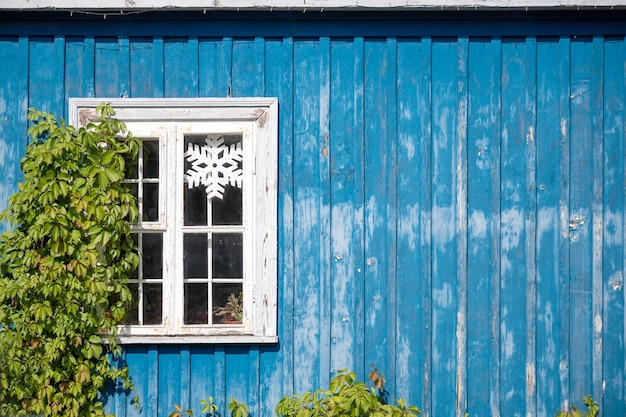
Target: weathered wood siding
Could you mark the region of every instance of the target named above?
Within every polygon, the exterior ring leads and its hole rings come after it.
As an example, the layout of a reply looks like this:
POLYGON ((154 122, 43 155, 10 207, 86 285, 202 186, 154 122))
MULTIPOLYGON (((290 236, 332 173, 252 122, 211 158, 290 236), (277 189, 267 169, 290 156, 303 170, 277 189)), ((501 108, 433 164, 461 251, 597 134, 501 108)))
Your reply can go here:
POLYGON ((268 417, 281 395, 325 386, 333 370, 350 367, 365 379, 372 363, 386 375, 391 399, 402 395, 432 417, 463 416, 549 416, 568 400, 580 405, 583 394, 593 394, 606 416, 626 416, 624 333, 625 209, 626 19, 607 14, 584 21, 563 21, 557 13, 535 20, 516 14, 482 19, 431 15, 423 20, 366 15, 362 21, 327 15, 278 17, 232 14, 186 21, 176 14, 147 18, 32 20, 17 13, 0 17, 0 204, 4 207, 20 176, 19 164, 26 142, 27 106, 66 115, 68 97, 141 97, 278 96, 280 108, 279 205, 279 345, 234 345, 128 346, 125 353, 142 405, 136 410, 121 393, 107 397, 107 409, 121 416, 167 416, 177 402, 199 411, 200 399, 213 395, 224 414, 228 397, 249 403, 253 417, 268 417))

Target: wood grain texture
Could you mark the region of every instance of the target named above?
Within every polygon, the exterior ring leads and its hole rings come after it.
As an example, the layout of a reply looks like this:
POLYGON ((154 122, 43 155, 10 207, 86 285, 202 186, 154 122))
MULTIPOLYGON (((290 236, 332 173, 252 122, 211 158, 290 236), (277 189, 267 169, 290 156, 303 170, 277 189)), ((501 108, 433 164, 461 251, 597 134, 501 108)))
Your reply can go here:
MULTIPOLYGON (((626 265, 624 126, 626 101, 624 21, 616 18, 590 36, 573 36, 580 26, 572 22, 571 34, 547 35, 531 23, 518 23, 511 36, 502 36, 502 22, 480 27, 462 20, 434 20, 423 26, 400 20, 389 26, 351 23, 348 34, 338 19, 315 35, 312 23, 289 25, 290 34, 278 36, 263 22, 231 15, 232 28, 164 21, 154 37, 139 18, 136 25, 98 23, 99 35, 34 36, 48 30, 37 22, 20 23, 22 35, 0 36, 0 171, 5 179, 0 188, 0 202, 5 205, 20 176, 19 164, 26 142, 26 108, 31 105, 66 115, 68 97, 200 98, 205 97, 278 97, 278 207, 278 344, 235 344, 127 345, 125 355, 142 405, 136 409, 127 395, 113 390, 103 393, 107 410, 122 416, 168 416, 176 402, 200 414, 200 400, 212 395, 223 412, 230 397, 249 403, 254 417, 270 416, 280 396, 322 387, 337 369, 348 367, 365 379, 372 363, 387 377, 389 398, 404 397, 432 417, 472 415, 551 416, 560 405, 581 404, 582 394, 593 394, 606 416, 625 414, 624 293, 623 282, 626 265), (435 26, 442 36, 424 34, 435 26), (342 33, 338 36, 322 36, 321 31, 342 33)), ((68 34, 84 28, 84 21, 67 24, 68 34)), ((568 25, 554 20, 561 33, 568 25)))

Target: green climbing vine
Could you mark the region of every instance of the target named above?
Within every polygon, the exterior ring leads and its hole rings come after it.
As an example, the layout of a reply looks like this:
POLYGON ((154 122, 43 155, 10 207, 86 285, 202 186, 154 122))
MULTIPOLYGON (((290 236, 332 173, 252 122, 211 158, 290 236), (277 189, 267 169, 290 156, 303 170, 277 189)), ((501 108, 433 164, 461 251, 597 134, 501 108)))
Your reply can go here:
POLYGON ((113 118, 114 110, 104 103, 96 109, 96 118, 84 128, 74 129, 50 114, 31 109, 28 116, 32 123, 28 133, 32 139, 21 164, 25 177, 1 218, 10 226, 0 239, 0 416, 34 415, 71 417, 104 415, 103 405, 98 396, 107 383, 114 382, 121 389, 131 388, 127 369, 117 362, 122 348, 115 342, 116 326, 124 316, 131 294, 125 283, 137 266, 139 256, 128 225, 136 220, 138 213, 136 199, 123 181, 126 163, 136 157, 140 142, 127 132, 123 123, 113 118))

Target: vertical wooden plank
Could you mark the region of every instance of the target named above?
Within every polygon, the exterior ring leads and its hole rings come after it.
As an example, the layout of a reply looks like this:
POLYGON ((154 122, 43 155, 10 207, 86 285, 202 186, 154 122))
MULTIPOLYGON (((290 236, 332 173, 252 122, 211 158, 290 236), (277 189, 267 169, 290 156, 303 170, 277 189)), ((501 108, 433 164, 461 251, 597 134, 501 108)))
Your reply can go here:
POLYGON ((537 41, 537 129, 536 133, 537 153, 537 224, 536 228, 537 288, 536 308, 537 312, 536 342, 537 348, 536 359, 537 415, 550 415, 561 403, 561 388, 558 377, 560 366, 560 352, 568 347, 561 345, 560 335, 562 323, 560 314, 561 304, 559 263, 568 261, 562 259, 560 249, 562 239, 560 227, 560 174, 563 164, 560 151, 562 136, 562 127, 568 124, 561 107, 562 83, 560 69, 561 51, 558 38, 544 38, 537 41))
MULTIPOLYGON (((223 367, 225 386, 224 407, 220 406, 220 410, 227 410, 228 401, 233 398, 241 402, 247 403, 249 396, 249 392, 258 388, 249 386, 249 374, 250 372, 248 359, 249 355, 249 347, 244 345, 227 345, 225 348, 225 361, 223 367)), ((255 406, 254 403, 249 405, 255 406)))
POLYGON ((226 369, 226 354, 224 345, 216 345, 214 355, 214 372, 213 376, 214 384, 214 397, 216 405, 218 406, 220 410, 227 410, 227 405, 228 401, 226 369))
POLYGON ((294 325, 293 321, 294 305, 294 274, 295 270, 294 253, 294 216, 293 212, 294 190, 294 156, 293 127, 294 111, 293 88, 294 73, 293 69, 294 47, 292 38, 270 39, 266 43, 265 90, 268 96, 277 96, 280 108, 279 130, 278 205, 278 222, 280 226, 278 230, 278 278, 279 300, 278 334, 280 335, 280 345, 264 349, 261 354, 260 387, 260 404, 259 415, 272 415, 274 407, 282 396, 293 392, 293 371, 294 367, 293 346, 294 325))
POLYGON ((388 252, 384 255, 387 260, 386 274, 388 281, 388 289, 383 301, 387 304, 386 309, 387 316, 386 318, 387 328, 386 340, 394 342, 387 345, 386 368, 384 372, 395 377, 388 380, 385 386, 386 390, 395 393, 397 384, 404 382, 396 380, 396 361, 397 319, 397 310, 403 307, 396 304, 397 294, 397 226, 397 184, 396 180, 397 172, 397 58, 398 54, 397 39, 389 36, 386 40, 387 71, 384 87, 387 91, 387 97, 388 101, 386 119, 388 124, 385 135, 388 142, 389 154, 391 158, 387 165, 388 191, 386 211, 386 218, 388 230, 387 241, 389 245, 388 252))
MULTIPOLYGON (((124 348, 125 356, 125 363, 129 370, 129 374, 134 385, 134 389, 126 399, 125 412, 124 416, 135 417, 144 416, 148 406, 147 401, 149 390, 149 380, 147 371, 150 365, 146 346, 138 345, 136 346, 128 346, 124 348), (135 407, 131 402, 134 396, 136 396, 141 399, 138 407, 135 407)), ((122 417, 122 415, 117 416, 122 417)))
POLYGON ((457 417, 462 417, 467 408, 467 328, 468 260, 467 251, 468 247, 467 188, 467 158, 468 146, 467 141, 468 115, 467 111, 468 101, 468 62, 469 48, 467 36, 462 36, 457 39, 457 75, 458 79, 457 86, 458 101, 457 108, 457 129, 455 145, 457 182, 456 205, 456 217, 457 225, 455 233, 457 242, 457 282, 456 287, 458 304, 457 308, 456 339, 457 337, 456 392, 455 410, 457 417))
POLYGON ((468 188, 467 208, 468 224, 468 258, 467 355, 467 385, 468 412, 472 415, 493 415, 492 402, 493 389, 492 364, 494 348, 491 335, 493 326, 494 285, 493 277, 498 275, 497 259, 494 255, 496 247, 499 204, 496 199, 499 193, 499 185, 497 176, 499 172, 499 138, 497 134, 498 123, 493 104, 499 100, 499 80, 497 64, 500 57, 494 46, 495 41, 488 38, 470 39, 469 48, 469 65, 470 69, 468 91, 469 98, 468 109, 468 170, 467 174, 468 188), (476 385, 471 381, 482 381, 476 385))
POLYGON ((134 416, 157 415, 157 406, 158 390, 157 386, 158 370, 158 353, 150 353, 151 347, 142 345, 124 346, 122 361, 119 362, 120 366, 128 366, 129 374, 134 387, 132 391, 126 392, 119 387, 109 387, 102 395, 106 413, 111 413, 121 417, 126 416, 134 416), (138 403, 134 401, 135 395, 139 399, 138 403))
POLYGON ((101 401, 103 405, 104 411, 107 415, 116 413, 116 405, 114 389, 115 390, 114 384, 108 383, 98 394, 96 398, 97 401, 101 401))
MULTIPOLYGON (((103 391, 99 393, 99 397, 98 399, 102 401, 105 413, 112 414, 119 416, 126 416, 126 400, 121 388, 120 385, 113 381, 108 381, 103 391)), ((121 357, 116 358, 114 365, 121 368, 127 362, 126 357, 126 351, 122 351, 121 357)))
POLYGON ((501 95, 502 87, 502 43, 500 37, 496 37, 492 39, 491 68, 491 76, 494 93, 491 98, 491 117, 493 121, 491 128, 491 137, 494 138, 493 145, 493 163, 491 173, 493 186, 490 201, 491 206, 494 210, 491 217, 490 230, 491 236, 490 240, 493 263, 490 290, 491 307, 490 334, 491 338, 490 349, 490 388, 491 396, 490 403, 491 415, 500 414, 501 386, 500 382, 501 346, 500 329, 501 325, 500 319, 501 315, 501 289, 500 282, 501 260, 500 256, 501 250, 501 243, 500 239, 501 231, 501 160, 502 148, 501 143, 502 99, 501 95))
POLYGON ((117 65, 119 69, 119 85, 118 89, 120 98, 130 97, 131 72, 130 67, 130 44, 128 36, 118 36, 119 52, 119 61, 117 65))
POLYGON ((361 96, 355 96, 355 109, 357 113, 354 120, 360 120, 361 128, 358 132, 359 138, 353 145, 359 150, 355 157, 355 190, 354 203, 356 224, 354 230, 355 243, 354 248, 355 264, 356 268, 355 283, 356 302, 355 307, 355 328, 357 333, 354 348, 357 356, 354 371, 364 381, 370 368, 365 360, 366 326, 365 307, 367 303, 365 292, 366 287, 365 278, 365 232, 365 146, 364 127, 365 121, 364 117, 365 111, 365 39, 361 37, 354 37, 355 54, 361 57, 361 69, 355 76, 355 86, 361 90, 361 96))
POLYGON ((189 406, 196 415, 202 415, 201 410, 202 408, 201 401, 207 399, 211 396, 215 397, 215 368, 215 356, 214 354, 215 346, 211 345, 194 345, 190 347, 190 358, 191 362, 190 371, 190 395, 189 406))
POLYGON ((83 83, 83 89, 85 97, 95 97, 95 38, 92 36, 85 36, 83 43, 84 47, 84 54, 85 58, 83 61, 83 71, 84 77, 82 81, 83 83))
POLYGON ((396 379, 412 382, 398 385, 397 391, 399 396, 406 399, 420 399, 423 389, 422 368, 424 352, 421 345, 424 329, 417 319, 422 314, 422 302, 419 270, 423 259, 415 255, 422 243, 422 212, 426 202, 420 200, 423 195, 420 190, 426 187, 429 182, 421 183, 422 187, 416 189, 415 185, 420 183, 420 177, 429 155, 422 154, 420 131, 420 100, 419 93, 421 81, 420 39, 399 39, 398 43, 397 84, 397 194, 397 269, 396 276, 397 284, 396 304, 402 306, 397 312, 396 359, 396 379), (420 378, 412 378, 418 374, 420 378))
POLYGON ((232 88, 231 92, 232 96, 237 97, 262 96, 265 85, 263 77, 265 73, 264 68, 265 64, 264 49, 264 39, 260 37, 253 39, 238 39, 233 41, 232 56, 232 88))
POLYGON ((368 364, 363 360, 365 351, 365 320, 364 313, 366 300, 365 295, 364 241, 365 233, 364 202, 365 178, 365 160, 364 131, 363 127, 364 117, 365 74, 364 67, 365 40, 361 37, 354 37, 354 53, 359 59, 359 70, 355 72, 354 120, 361 127, 355 132, 358 136, 354 141, 355 152, 354 157, 354 181, 355 181, 353 202, 354 206, 354 219, 355 223, 353 231, 354 242, 352 246, 355 268, 356 268, 354 278, 355 282, 354 287, 356 297, 354 307, 354 327, 356 334, 354 340, 355 363, 353 369, 364 381, 368 370, 368 364))
MULTIPOLYGON (((396 170, 396 67, 397 43, 394 37, 386 39, 365 39, 364 153, 364 158, 366 169, 364 173, 365 263, 365 361, 379 368, 384 375, 394 376, 395 324, 395 274, 396 250, 395 246, 396 192, 395 174, 396 170)), ((395 381, 391 377, 387 381, 388 390, 394 393, 395 381)))
POLYGON ((418 254, 422 260, 420 268, 423 314, 421 322, 425 335, 421 343, 422 350, 424 354, 422 365, 424 382, 421 405, 425 415, 431 415, 432 409, 432 389, 433 385, 432 372, 432 334, 430 330, 432 326, 432 299, 431 295, 432 287, 432 195, 433 191, 432 182, 433 142, 432 130, 433 120, 432 83, 432 39, 424 36, 421 40, 420 63, 420 85, 418 90, 420 114, 420 128, 419 133, 421 134, 420 153, 423 157, 424 164, 420 174, 420 181, 422 193, 421 198, 423 202, 423 225, 420 231, 421 241, 418 254))
POLYGON ((223 65, 220 68, 222 74, 221 79, 225 80, 226 86, 226 95, 231 98, 232 94, 232 80, 233 70, 232 65, 233 43, 233 39, 230 37, 224 37, 223 41, 224 47, 223 52, 224 56, 222 61, 223 65))
POLYGON ((199 39, 199 69, 200 73, 199 86, 199 92, 200 96, 209 97, 224 97, 230 95, 231 79, 231 60, 232 38, 219 38, 213 39, 209 38, 199 39))
POLYGON ((320 232, 318 241, 320 258, 319 282, 320 316, 320 338, 319 342, 320 356, 319 367, 320 371, 318 387, 327 387, 332 370, 330 364, 331 354, 330 350, 331 326, 331 311, 333 307, 331 303, 330 265, 331 261, 330 244, 330 150, 329 114, 330 108, 330 39, 322 36, 319 41, 320 52, 319 105, 319 132, 321 144, 321 150, 319 158, 318 194, 320 210, 319 224, 320 232))
POLYGON ((354 370, 361 376, 363 371, 358 349, 359 345, 357 299, 362 292, 362 274, 357 271, 362 261, 362 229, 359 225, 362 213, 358 211, 362 205, 361 184, 362 154, 363 52, 363 39, 334 40, 331 44, 331 89, 333 93, 330 99, 330 116, 331 136, 329 145, 331 161, 331 233, 330 241, 332 261, 330 273, 332 277, 331 286, 331 334, 330 367, 335 370, 346 368, 354 370), (360 369, 355 369, 358 363, 360 369))
POLYGON ((154 49, 154 97, 164 97, 165 91, 165 83, 164 44, 164 39, 161 37, 153 37, 154 49))
POLYGON ((198 37, 189 37, 187 38, 168 38, 164 40, 164 93, 166 97, 198 97, 199 76, 198 37))
POLYGON ((457 195, 458 191, 457 162, 458 107, 457 40, 453 38, 438 38, 433 41, 432 63, 433 67, 432 82, 433 121, 432 134, 433 141, 432 164, 432 294, 432 416, 455 415, 457 355, 458 343, 456 336, 457 324, 458 294, 456 289, 458 277, 456 259, 458 247, 456 236, 457 226, 457 195))
POLYGON ((64 70, 66 61, 66 41, 65 36, 58 35, 54 37, 54 58, 52 62, 47 63, 53 68, 54 78, 52 86, 47 86, 50 99, 54 114, 59 118, 63 117, 67 120, 68 105, 64 101, 65 96, 64 92, 65 80, 64 76, 65 74, 64 70))
POLYGON ((159 390, 159 348, 155 345, 150 345, 147 347, 148 369, 147 373, 148 383, 148 388, 147 397, 145 397, 145 416, 153 416, 158 415, 159 407, 159 399, 160 395, 159 390))
POLYGON ((95 61, 95 42, 93 36, 86 36, 84 37, 67 37, 66 42, 65 86, 65 111, 67 114, 68 100, 71 97, 93 97, 95 93, 95 71, 94 67, 95 61))
MULTIPOLYGON (((118 385, 116 393, 116 407, 115 416, 127 416, 127 407, 130 402, 123 387, 119 386, 118 385)), ((123 367, 127 362, 127 351, 123 350, 120 357, 117 358, 117 367, 123 367)))
POLYGON ((294 337, 293 341, 294 357, 294 391, 299 392, 318 387, 320 355, 320 333, 321 301, 319 292, 320 282, 320 247, 319 238, 321 234, 320 221, 322 216, 320 204, 320 161, 323 144, 320 128, 320 119, 321 109, 320 96, 322 52, 318 41, 303 39, 294 42, 294 116, 294 157, 293 161, 294 171, 294 241, 298 243, 294 248, 294 337))
POLYGON ((526 297, 529 271, 526 262, 527 238, 526 222, 527 210, 527 172, 528 146, 527 142, 533 128, 533 120, 528 117, 526 83, 527 71, 524 60, 533 58, 527 56, 526 44, 523 39, 508 39, 502 46, 502 115, 501 210, 501 353, 502 358, 500 374, 502 390, 501 395, 501 414, 509 416, 521 416, 526 414, 526 397, 527 389, 525 381, 520 375, 526 375, 527 353, 527 306, 526 297))
POLYGON ((593 43, 591 38, 585 37, 574 38, 571 44, 572 57, 571 68, 571 114, 576 116, 571 118, 570 212, 569 221, 570 237, 570 321, 571 325, 570 334, 570 401, 577 402, 591 390, 593 382, 593 285, 592 281, 593 271, 593 229, 594 215, 592 206, 594 181, 592 176, 594 172, 593 123, 594 106, 599 105, 594 99, 593 72, 593 43))
POLYGON ((267 64, 265 58, 266 58, 265 49, 266 42, 264 37, 257 36, 254 41, 255 60, 256 70, 253 88, 249 94, 252 96, 260 97, 265 96, 265 69, 267 64))
POLYGON ((34 37, 30 38, 28 86, 29 102, 29 107, 34 107, 40 110, 50 112, 59 118, 63 117, 63 103, 64 95, 63 91, 64 81, 65 39, 59 35, 55 37, 34 37))
POLYGON ((561 325, 559 344, 562 348, 559 357, 559 374, 561 398, 561 405, 567 406, 570 394, 570 374, 569 370, 570 354, 570 295, 570 233, 569 220, 571 211, 570 206, 570 170, 571 134, 572 126, 571 115, 574 114, 570 106, 571 88, 571 42, 569 37, 564 36, 559 39, 559 96, 561 119, 561 135, 560 160, 562 161, 559 174, 560 191, 559 202, 561 244, 559 250, 559 280, 560 284, 559 293, 560 306, 559 313, 561 325))
MULTIPOLYGON (((0 60, 3 64, 0 70, 0 174, 4 180, 0 184, 0 210, 7 208, 9 198, 17 189, 17 184, 23 178, 20 165, 20 161, 24 154, 28 139, 26 131, 27 125, 29 57, 29 39, 25 37, 2 37, 0 39, 0 60)), ((5 230, 6 226, 3 222, 0 226, 0 232, 5 230)))
POLYGON ((121 73, 124 70, 119 67, 120 59, 119 55, 121 54, 119 39, 115 37, 99 37, 95 39, 95 93, 96 97, 122 97, 124 92, 119 90, 122 76, 121 73))
POLYGON ((159 77, 159 72, 155 70, 155 64, 156 46, 152 38, 137 37, 130 39, 130 56, 129 60, 130 66, 130 97, 155 97, 155 85, 159 77))
POLYGON ((88 75, 83 73, 84 66, 82 61, 86 58, 84 54, 84 38, 71 36, 66 38, 66 49, 65 53, 66 57, 66 63, 64 67, 65 78, 64 93, 65 102, 67 103, 69 97, 84 97, 82 79, 88 75))
POLYGON ((365 309, 367 302, 365 295, 365 268, 366 264, 365 249, 365 144, 364 132, 365 96, 365 39, 361 37, 354 37, 355 54, 361 57, 361 69, 355 76, 355 86, 361 89, 361 96, 356 96, 355 109, 355 120, 360 120, 361 126, 358 139, 354 144, 358 149, 358 154, 355 154, 355 193, 354 202, 356 224, 354 231, 355 242, 354 251, 356 269, 355 284, 356 299, 355 308, 355 327, 357 334, 354 348, 357 355, 354 371, 364 381, 369 368, 365 358, 366 335, 365 328, 366 324, 365 309))
POLYGON ((253 39, 243 38, 233 40, 232 51, 232 66, 231 70, 232 78, 232 88, 228 93, 234 97, 243 97, 248 95, 247 91, 254 91, 255 79, 258 75, 258 70, 255 58, 255 44, 253 39))
POLYGON ((398 209, 397 262, 397 289, 396 304, 402 308, 397 309, 396 388, 397 396, 404 398, 410 403, 419 406, 425 415, 429 414, 428 398, 430 339, 428 330, 430 326, 430 212, 431 190, 430 168, 431 154, 430 116, 430 39, 402 39, 398 43, 398 118, 397 205, 398 209))
POLYGON ((196 404, 191 404, 191 357, 190 346, 184 344, 180 346, 180 372, 178 382, 179 387, 180 385, 179 404, 186 408, 196 406, 196 404))
POLYGON ((219 66, 222 56, 221 52, 223 44, 221 38, 199 38, 199 49, 198 53, 199 59, 199 96, 204 97, 218 97, 220 89, 226 95, 226 88, 220 88, 220 83, 218 80, 219 66))
POLYGON ((93 96, 94 68, 93 69, 94 57, 94 47, 93 38, 83 37, 67 37, 66 42, 65 86, 64 91, 65 112, 67 115, 68 101, 69 97, 89 97, 93 96))
POLYGON ((250 411, 256 415, 260 415, 260 411, 262 407, 260 399, 261 381, 260 377, 261 373, 261 353, 259 345, 250 345, 248 353, 248 376, 247 381, 248 389, 248 393, 246 401, 250 409, 250 411))
POLYGON ((592 54, 591 58, 592 72, 591 92, 592 108, 592 134, 591 138, 592 144, 592 169, 591 173, 593 178, 591 207, 592 215, 592 242, 591 246, 592 254, 591 276, 592 304, 592 370, 592 386, 586 390, 595 398, 601 398, 604 392, 602 336, 603 328, 602 318, 603 296, 603 218, 603 184, 604 178, 603 155, 604 151, 603 142, 604 138, 603 134, 604 112, 603 102, 604 64, 604 40, 602 36, 594 35, 592 41, 592 54))
POLYGON ((525 290, 526 306, 526 325, 525 370, 526 400, 525 408, 527 413, 536 414, 536 286, 536 217, 537 201, 536 170, 537 151, 536 136, 536 87, 537 83, 536 76, 536 39, 530 35, 525 42, 526 47, 524 65, 524 80, 526 88, 525 97, 525 105, 522 116, 525 125, 526 137, 526 150, 524 155, 525 163, 525 218, 524 222, 525 236, 525 254, 526 286, 525 290))
POLYGON ((181 350, 179 346, 160 346, 158 354, 158 403, 157 416, 168 416, 174 409, 174 404, 185 406, 184 402, 186 399, 181 398, 181 386, 180 382, 181 372, 181 350))
POLYGON ((606 385, 604 389, 605 395, 597 399, 605 415, 626 415, 625 383, 626 379, 624 344, 624 272, 625 268, 624 255, 625 226, 624 217, 625 198, 622 185, 626 183, 624 153, 625 132, 624 125, 626 101, 624 88, 625 70, 624 37, 606 39, 604 57, 604 86, 603 90, 604 114, 604 140, 603 163, 604 168, 603 185, 603 279, 602 343, 603 361, 602 371, 606 385))

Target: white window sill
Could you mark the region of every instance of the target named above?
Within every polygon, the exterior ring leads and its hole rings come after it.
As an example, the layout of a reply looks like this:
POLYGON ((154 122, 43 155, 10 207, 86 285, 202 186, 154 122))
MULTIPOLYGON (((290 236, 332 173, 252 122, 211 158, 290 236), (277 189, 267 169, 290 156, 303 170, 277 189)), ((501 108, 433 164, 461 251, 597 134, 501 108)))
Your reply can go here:
POLYGON ((259 336, 240 334, 221 334, 208 336, 202 335, 195 336, 187 335, 178 335, 166 336, 162 335, 152 336, 118 336, 118 342, 123 345, 138 344, 274 344, 278 342, 278 336, 259 336))

